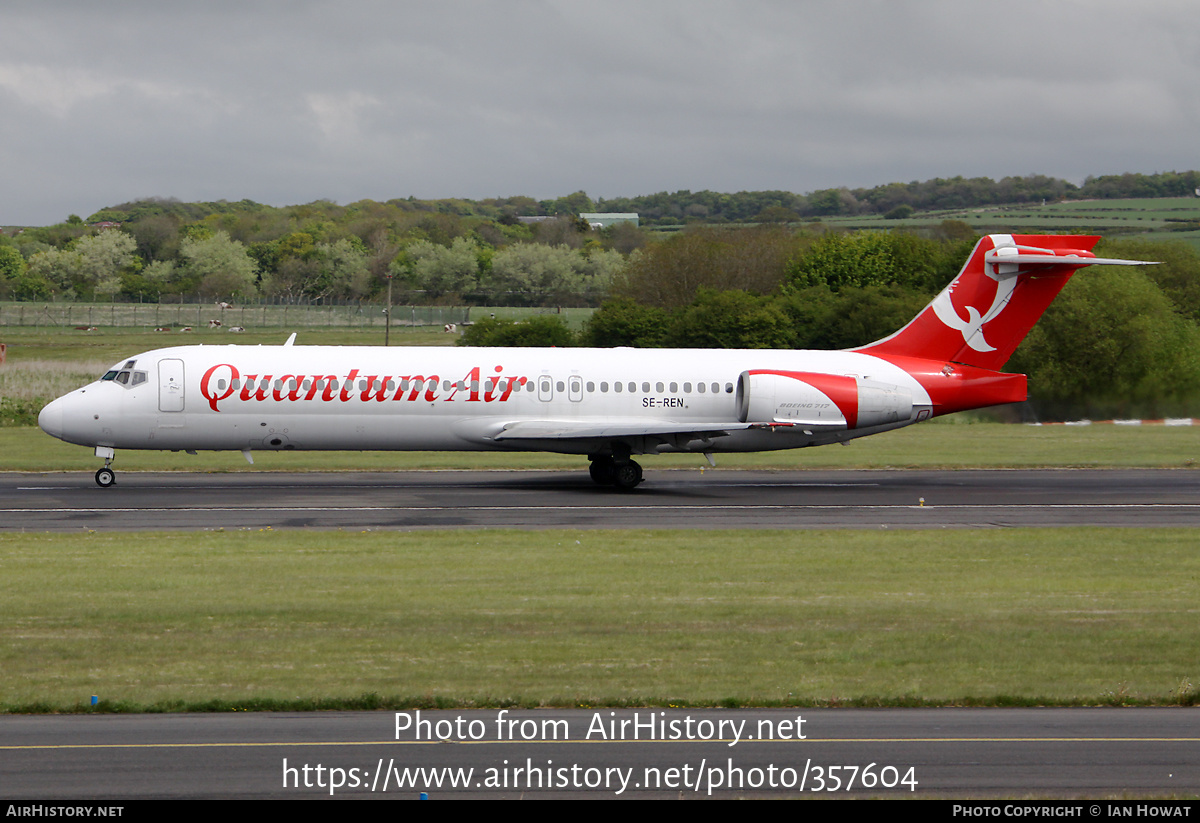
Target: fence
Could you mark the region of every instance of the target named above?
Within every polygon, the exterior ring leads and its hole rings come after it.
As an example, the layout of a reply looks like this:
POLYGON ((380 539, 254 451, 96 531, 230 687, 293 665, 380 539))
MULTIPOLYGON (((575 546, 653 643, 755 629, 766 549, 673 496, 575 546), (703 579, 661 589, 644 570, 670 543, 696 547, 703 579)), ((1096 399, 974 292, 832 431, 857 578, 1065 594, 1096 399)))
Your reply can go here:
MULTIPOLYGON (((235 305, 224 309, 213 303, 0 303, 0 326, 152 328, 208 327, 214 320, 225 327, 296 329, 308 327, 383 328, 385 324, 384 305, 378 304, 326 305, 268 304, 235 305)), ((462 324, 469 321, 470 307, 430 306, 392 306, 392 329, 462 324)))

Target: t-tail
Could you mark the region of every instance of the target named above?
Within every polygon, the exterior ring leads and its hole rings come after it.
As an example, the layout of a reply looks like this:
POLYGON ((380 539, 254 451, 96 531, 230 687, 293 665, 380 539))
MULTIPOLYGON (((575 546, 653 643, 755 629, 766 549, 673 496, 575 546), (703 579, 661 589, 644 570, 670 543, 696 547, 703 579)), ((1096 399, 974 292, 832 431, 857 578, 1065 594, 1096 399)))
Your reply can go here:
POLYGON ((1025 376, 998 373, 1076 270, 1091 265, 1147 265, 1144 261, 1098 258, 1091 251, 1100 237, 996 234, 982 237, 957 277, 920 313, 900 331, 853 351, 876 356, 903 366, 928 389, 935 400, 935 414, 1025 400, 1025 376))
POLYGON ((1099 236, 996 235, 982 237, 961 272, 924 310, 898 333, 854 350, 886 358, 893 356, 922 358, 998 371, 1079 267, 1097 264, 1116 265, 1146 265, 1140 261, 1097 258, 1091 252, 1099 236))

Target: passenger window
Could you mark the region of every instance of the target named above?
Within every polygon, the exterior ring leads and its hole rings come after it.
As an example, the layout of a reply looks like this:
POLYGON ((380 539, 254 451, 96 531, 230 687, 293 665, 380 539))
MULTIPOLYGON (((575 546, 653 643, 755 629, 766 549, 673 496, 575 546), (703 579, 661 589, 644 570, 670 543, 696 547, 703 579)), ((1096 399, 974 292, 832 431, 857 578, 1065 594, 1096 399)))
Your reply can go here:
POLYGON ((594 393, 595 389, 595 384, 589 380, 586 385, 586 391, 589 393, 594 393))
POLYGON ((600 391, 603 393, 607 393, 609 390, 609 383, 602 381, 600 384, 600 391))
POLYGON ((623 384, 619 382, 615 382, 613 388, 616 393, 622 393, 623 389, 623 384))
POLYGON ((664 392, 664 384, 661 382, 657 382, 655 385, 655 391, 659 393, 664 392))
POLYGON ((642 382, 642 392, 647 394, 650 390, 650 382, 642 382))
POLYGON ((683 387, 684 393, 692 393, 692 384, 689 382, 684 382, 683 387))
POLYGON ((698 384, 697 385, 697 391, 700 393, 704 393, 706 392, 706 388, 705 384, 701 383, 700 383, 698 384))

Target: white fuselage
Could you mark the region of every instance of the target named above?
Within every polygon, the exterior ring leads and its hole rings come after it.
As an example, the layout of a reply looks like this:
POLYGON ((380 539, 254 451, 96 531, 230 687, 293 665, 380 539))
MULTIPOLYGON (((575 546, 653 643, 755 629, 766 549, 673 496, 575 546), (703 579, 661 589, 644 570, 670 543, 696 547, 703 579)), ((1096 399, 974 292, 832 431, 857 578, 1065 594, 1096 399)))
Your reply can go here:
POLYGON ((772 450, 834 442, 903 426, 928 416, 931 403, 925 389, 906 371, 878 357, 850 352, 755 350, 681 350, 538 348, 407 348, 300 346, 187 346, 150 351, 118 364, 107 376, 48 405, 38 420, 46 431, 71 443, 117 449, 243 450, 320 449, 371 450, 537 450, 587 454, 610 437, 632 452, 772 450), (746 405, 746 374, 758 370, 846 376, 909 398, 898 414, 850 425, 840 413, 819 410, 823 396, 769 399, 768 420, 747 419, 746 405))

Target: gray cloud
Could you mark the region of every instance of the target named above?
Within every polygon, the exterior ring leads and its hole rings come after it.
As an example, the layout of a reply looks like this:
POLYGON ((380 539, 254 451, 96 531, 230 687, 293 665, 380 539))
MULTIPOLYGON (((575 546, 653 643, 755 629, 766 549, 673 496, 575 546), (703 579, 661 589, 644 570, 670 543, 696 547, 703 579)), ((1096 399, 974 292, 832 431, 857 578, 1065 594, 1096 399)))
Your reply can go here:
POLYGON ((208 3, 190 8, 158 3, 9 3, 0 33, 0 223, 48 223, 149 194, 192 199, 252 199, 279 205, 323 198, 556 196, 583 188, 596 197, 685 189, 808 191, 941 176, 1046 173, 1079 181, 1086 174, 1194 168, 1200 41, 1190 4, 1173 0, 1061 2, 683 2, 355 2, 208 3))

